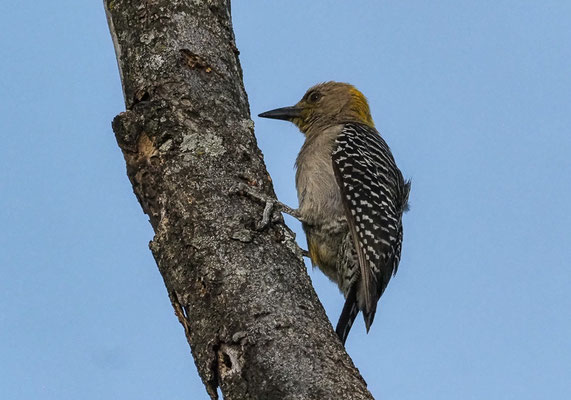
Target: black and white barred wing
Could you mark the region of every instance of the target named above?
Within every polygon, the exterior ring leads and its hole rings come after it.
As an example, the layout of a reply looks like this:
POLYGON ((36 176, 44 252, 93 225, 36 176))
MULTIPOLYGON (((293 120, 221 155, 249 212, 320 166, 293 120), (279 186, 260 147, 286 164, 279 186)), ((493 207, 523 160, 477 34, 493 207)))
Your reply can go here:
POLYGON ((400 242, 402 235, 400 217, 402 210, 401 203, 403 181, 401 173, 397 168, 388 146, 375 129, 366 125, 350 123, 346 124, 336 140, 336 145, 332 153, 333 168, 342 194, 346 215, 359 261, 361 293, 364 297, 365 304, 364 315, 370 314, 371 324, 378 300, 396 269, 399 255, 395 254, 400 248, 400 242))

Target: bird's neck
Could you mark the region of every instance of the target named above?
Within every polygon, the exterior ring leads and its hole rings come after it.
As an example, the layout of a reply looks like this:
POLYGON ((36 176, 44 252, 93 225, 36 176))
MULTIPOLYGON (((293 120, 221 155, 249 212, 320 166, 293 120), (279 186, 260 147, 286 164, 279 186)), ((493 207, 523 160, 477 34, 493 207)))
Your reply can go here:
POLYGON ((371 115, 370 110, 367 99, 365 97, 361 92, 354 88, 350 89, 350 100, 341 112, 346 116, 346 121, 352 122, 361 123, 369 126, 374 128, 374 123, 371 115))

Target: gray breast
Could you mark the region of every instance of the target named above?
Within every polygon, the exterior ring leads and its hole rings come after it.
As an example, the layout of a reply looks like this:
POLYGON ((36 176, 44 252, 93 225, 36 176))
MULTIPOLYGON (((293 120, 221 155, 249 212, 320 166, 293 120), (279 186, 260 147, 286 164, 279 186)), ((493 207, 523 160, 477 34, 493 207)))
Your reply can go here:
POLYGON ((331 156, 335 140, 342 127, 334 127, 316 134, 308 134, 296 161, 296 182, 299 204, 299 210, 304 219, 316 224, 332 218, 338 218, 343 216, 343 209, 341 195, 333 170, 331 156))

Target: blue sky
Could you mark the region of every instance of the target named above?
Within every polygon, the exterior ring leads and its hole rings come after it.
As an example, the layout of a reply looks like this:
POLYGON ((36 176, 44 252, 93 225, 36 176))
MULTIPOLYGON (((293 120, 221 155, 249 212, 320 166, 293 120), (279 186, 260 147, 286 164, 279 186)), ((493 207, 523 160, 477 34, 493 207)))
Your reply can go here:
MULTIPOLYGON (((361 319, 354 327, 346 347, 377 399, 563 399, 571 397, 571 269, 571 2, 561 1, 500 1, 282 2, 270 5, 264 1, 233 2, 233 20, 252 114, 295 103, 312 84, 327 80, 351 81, 369 97, 375 123, 391 147, 403 174, 412 179, 411 210, 405 217, 405 240, 400 270, 382 298, 372 331, 366 336, 361 319)), ((110 127, 110 120, 124 108, 116 62, 101 2, 63 1, 54 3, 22 2, 4 7, 0 17, 0 130, 3 134, 0 183, 0 399, 207 398, 191 358, 182 329, 174 315, 147 244, 153 233, 135 198, 127 178, 124 163, 110 127)), ((293 163, 303 139, 293 125, 255 118, 257 138, 281 201, 296 205, 293 163)), ((330 318, 336 321, 344 301, 334 285, 309 267, 311 277, 330 318)), ((305 241, 298 223, 287 218, 303 246, 305 241)))

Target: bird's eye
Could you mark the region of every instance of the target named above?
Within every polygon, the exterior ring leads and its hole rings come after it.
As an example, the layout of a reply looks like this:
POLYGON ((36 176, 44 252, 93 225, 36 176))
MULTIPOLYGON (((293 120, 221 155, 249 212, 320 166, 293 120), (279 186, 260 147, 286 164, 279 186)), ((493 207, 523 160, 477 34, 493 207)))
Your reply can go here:
POLYGON ((313 103, 317 102, 321 98, 321 94, 318 92, 313 92, 309 97, 309 102, 313 103))

